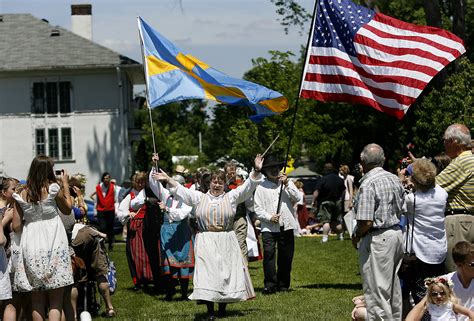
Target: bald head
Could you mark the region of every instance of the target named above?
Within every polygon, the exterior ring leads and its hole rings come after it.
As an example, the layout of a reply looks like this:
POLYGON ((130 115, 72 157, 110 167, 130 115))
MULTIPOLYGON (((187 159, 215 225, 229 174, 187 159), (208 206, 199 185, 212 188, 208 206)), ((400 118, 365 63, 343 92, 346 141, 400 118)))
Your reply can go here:
POLYGON ((365 146, 360 155, 361 162, 364 169, 366 173, 373 168, 378 167, 382 167, 385 161, 384 151, 383 151, 382 147, 374 143, 365 146))

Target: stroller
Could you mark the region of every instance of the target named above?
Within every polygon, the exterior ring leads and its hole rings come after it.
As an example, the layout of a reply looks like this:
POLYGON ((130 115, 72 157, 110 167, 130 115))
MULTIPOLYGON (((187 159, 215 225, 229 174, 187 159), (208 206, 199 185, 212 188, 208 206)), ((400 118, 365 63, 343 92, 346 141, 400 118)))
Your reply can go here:
MULTIPOLYGON (((78 296, 77 303, 77 316, 84 311, 89 312, 93 317, 98 316, 103 298, 98 293, 98 283, 96 278, 96 274, 92 266, 87 266, 83 263, 83 269, 80 269, 76 272, 78 296)), ((117 284, 115 266, 113 262, 108 257, 105 245, 104 239, 99 237, 91 237, 86 239, 90 242, 86 245, 82 244, 78 252, 85 256, 91 252, 91 246, 96 250, 98 245, 100 248, 99 252, 102 257, 102 259, 106 261, 108 267, 108 271, 106 276, 108 281, 110 294, 114 294, 117 284)), ((91 263, 90 257, 83 261, 91 263)), ((90 227, 91 231, 95 228, 90 227)))

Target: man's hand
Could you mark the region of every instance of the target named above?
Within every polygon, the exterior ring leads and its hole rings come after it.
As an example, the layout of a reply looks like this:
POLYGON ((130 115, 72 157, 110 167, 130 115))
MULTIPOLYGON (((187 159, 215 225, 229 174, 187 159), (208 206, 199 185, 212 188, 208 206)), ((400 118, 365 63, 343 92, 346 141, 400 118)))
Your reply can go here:
POLYGON ((254 161, 254 169, 259 172, 261 171, 263 164, 264 159, 261 154, 257 154, 254 161))
POLYGON ((273 214, 270 220, 271 222, 275 223, 279 223, 279 221, 281 214, 273 214))
POLYGON ((288 177, 285 175, 287 174, 281 173, 278 175, 278 179, 283 185, 287 186, 288 184, 288 177))

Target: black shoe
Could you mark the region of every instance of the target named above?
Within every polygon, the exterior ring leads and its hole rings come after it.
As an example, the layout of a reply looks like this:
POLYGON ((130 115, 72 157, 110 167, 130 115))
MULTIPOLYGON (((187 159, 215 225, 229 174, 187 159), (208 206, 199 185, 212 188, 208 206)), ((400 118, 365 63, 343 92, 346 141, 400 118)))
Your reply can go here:
POLYGON ((135 291, 135 292, 140 290, 141 288, 141 286, 140 285, 136 285, 133 287, 133 291, 135 291))
POLYGON ((283 287, 279 287, 278 290, 278 292, 289 292, 290 291, 289 288, 283 287))
POLYGON ((275 293, 276 292, 274 288, 265 288, 262 290, 262 294, 265 295, 270 295, 275 293))

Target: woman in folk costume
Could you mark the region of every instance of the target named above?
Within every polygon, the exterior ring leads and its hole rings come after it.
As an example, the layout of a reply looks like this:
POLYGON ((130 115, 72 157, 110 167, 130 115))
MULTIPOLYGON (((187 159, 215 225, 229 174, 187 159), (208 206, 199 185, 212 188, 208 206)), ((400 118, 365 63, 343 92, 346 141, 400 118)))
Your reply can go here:
POLYGON ((132 189, 128 195, 123 199, 118 208, 117 215, 120 221, 127 224, 127 230, 126 251, 127 259, 134 286, 135 291, 139 290, 141 286, 153 282, 153 276, 148 255, 145 250, 143 235, 144 218, 146 214, 146 204, 143 203, 139 206, 133 209, 130 204, 144 188, 147 176, 145 172, 138 172, 133 176, 132 189))
MULTIPOLYGON (((251 196, 257 185, 263 180, 260 171, 263 161, 262 156, 258 154, 255 159, 254 164, 255 169, 248 180, 237 188, 226 193, 224 191, 225 175, 223 171, 212 172, 209 192, 205 194, 198 191, 192 191, 180 185, 162 171, 151 174, 153 178, 167 183, 170 191, 173 195, 182 199, 184 203, 193 207, 193 213, 197 220, 198 230, 195 243, 195 270, 193 278, 193 292, 189 299, 204 301, 207 306, 209 320, 214 318, 214 302, 219 303, 219 316, 225 316, 226 304, 250 299, 256 297, 246 265, 246 261, 242 255, 236 235, 233 229, 233 219, 235 215, 237 206, 251 196)), ((174 215, 170 212, 170 217, 174 220, 174 215)))
POLYGON ((95 195, 97 198, 96 211, 97 209, 97 217, 101 220, 101 224, 105 224, 105 231, 107 235, 108 247, 109 250, 112 250, 113 246, 114 238, 114 230, 113 230, 115 214, 115 200, 116 202, 118 192, 115 188, 115 184, 111 182, 111 178, 110 173, 106 172, 102 174, 101 183, 96 186, 96 191, 90 196, 93 200, 95 195))
MULTIPOLYGON (((149 181, 149 185, 154 194, 158 196, 159 202, 158 203, 164 214, 163 222, 161 226, 161 237, 160 241, 161 257, 161 271, 164 277, 167 292, 165 300, 171 300, 175 291, 175 284, 174 280, 179 279, 181 291, 181 299, 186 301, 189 281, 194 270, 194 253, 193 249, 194 243, 191 230, 187 219, 192 209, 189 205, 183 204, 182 200, 174 198, 172 194, 157 181, 152 178, 152 172, 150 172, 149 181)), ((131 208, 137 207, 139 203, 143 203, 142 198, 145 197, 144 193, 140 193, 137 198, 132 201, 131 208)), ((179 175, 174 175, 173 179, 183 186, 184 182, 184 178, 179 175)), ((156 162, 160 159, 156 153, 152 159, 156 162)))

